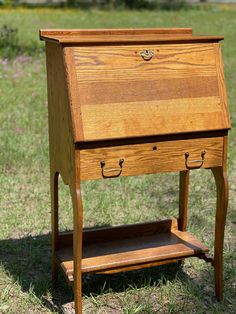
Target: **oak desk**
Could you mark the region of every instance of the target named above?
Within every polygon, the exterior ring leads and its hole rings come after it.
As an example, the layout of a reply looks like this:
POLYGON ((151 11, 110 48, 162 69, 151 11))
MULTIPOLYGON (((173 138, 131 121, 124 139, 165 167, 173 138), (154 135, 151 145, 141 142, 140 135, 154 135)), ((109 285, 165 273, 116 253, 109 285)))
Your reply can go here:
POLYGON ((214 267, 216 295, 219 301, 222 297, 223 275, 222 264, 224 229, 226 216, 228 193, 226 169, 227 143, 227 134, 230 127, 221 53, 219 42, 224 38, 213 36, 196 36, 192 34, 192 29, 128 29, 106 30, 40 30, 40 38, 46 41, 49 121, 51 191, 52 215, 52 263, 53 281, 57 278, 58 265, 62 268, 69 284, 73 284, 74 289, 76 313, 82 313, 81 292, 82 288, 81 279, 82 273, 112 273, 164 264, 182 260, 187 257, 196 256, 212 263, 214 267), (80 184, 81 180, 104 179, 112 177, 148 174, 168 171, 178 171, 180 175, 179 202, 179 217, 157 222, 98 229, 83 229, 83 214, 80 184), (217 201, 214 257, 207 256, 208 248, 186 231, 189 170, 197 168, 209 168, 213 172, 217 188, 217 201), (58 174, 60 174, 65 184, 69 185, 73 204, 73 233, 60 233, 58 229, 58 174))

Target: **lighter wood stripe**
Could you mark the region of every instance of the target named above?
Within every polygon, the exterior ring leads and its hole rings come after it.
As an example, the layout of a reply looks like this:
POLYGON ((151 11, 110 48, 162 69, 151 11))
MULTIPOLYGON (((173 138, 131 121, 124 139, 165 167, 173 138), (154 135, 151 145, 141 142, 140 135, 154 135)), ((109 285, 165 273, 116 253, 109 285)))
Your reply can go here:
POLYGON ((188 99, 176 99, 168 100, 137 103, 113 104, 82 106, 81 108, 84 131, 84 135, 87 140, 125 137, 134 136, 140 136, 160 134, 167 134, 207 130, 221 129, 226 128, 222 119, 222 111, 219 97, 204 97, 188 99))

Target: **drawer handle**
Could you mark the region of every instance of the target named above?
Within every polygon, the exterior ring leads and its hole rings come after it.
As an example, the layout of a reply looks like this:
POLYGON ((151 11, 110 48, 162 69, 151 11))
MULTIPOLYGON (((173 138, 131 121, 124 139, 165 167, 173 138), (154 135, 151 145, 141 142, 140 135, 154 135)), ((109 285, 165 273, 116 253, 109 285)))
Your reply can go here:
POLYGON ((124 161, 124 159, 120 159, 119 162, 119 168, 115 168, 105 169, 105 160, 102 160, 101 162, 102 174, 103 178, 109 178, 121 176, 119 175, 122 173, 122 169, 124 161), (109 175, 106 174, 109 173, 107 174, 111 173, 115 173, 113 172, 117 172, 117 173, 109 175))
POLYGON ((142 58, 146 61, 147 61, 151 60, 154 54, 155 53, 151 50, 146 49, 146 50, 141 51, 140 54, 142 58))
POLYGON ((186 168, 190 169, 199 168, 202 166, 205 160, 206 151, 205 150, 201 152, 201 159, 198 159, 189 161, 188 159, 190 155, 187 151, 185 154, 185 162, 186 168), (196 164, 196 163, 200 165, 192 166, 192 164, 196 164))

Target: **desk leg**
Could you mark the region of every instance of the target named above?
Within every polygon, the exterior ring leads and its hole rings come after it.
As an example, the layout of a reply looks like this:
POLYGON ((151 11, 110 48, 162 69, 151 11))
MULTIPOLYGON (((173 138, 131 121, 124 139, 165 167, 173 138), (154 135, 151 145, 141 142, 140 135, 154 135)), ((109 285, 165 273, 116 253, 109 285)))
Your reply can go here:
POLYGON ((73 249, 74 271, 74 289, 75 311, 76 314, 82 314, 82 273, 81 269, 82 253, 82 242, 83 222, 82 217, 83 213, 81 193, 80 188, 80 184, 77 182, 76 186, 71 189, 71 193, 73 206, 73 225, 74 229, 73 234, 73 249))
POLYGON ((217 192, 217 205, 216 212, 215 235, 214 259, 215 281, 215 287, 216 297, 219 302, 223 296, 223 254, 224 232, 226 219, 228 200, 228 181, 226 172, 223 167, 211 168, 214 175, 216 184, 217 192))
MULTIPOLYGON (((188 201, 189 181, 189 170, 185 170, 187 171, 181 171, 179 174, 179 210, 178 225, 178 229, 182 231, 186 231, 187 223, 187 215, 188 201)), ((183 266, 184 260, 180 261, 178 263, 179 266, 183 266)))
POLYGON ((58 173, 51 172, 50 178, 51 192, 51 222, 52 234, 51 238, 52 244, 52 282, 54 286, 58 276, 58 267, 56 263, 55 254, 56 251, 58 246, 58 177, 58 173))
POLYGON ((178 225, 178 229, 182 231, 186 231, 187 223, 187 215, 188 201, 189 181, 189 170, 185 170, 187 171, 181 171, 179 177, 179 212, 178 225))

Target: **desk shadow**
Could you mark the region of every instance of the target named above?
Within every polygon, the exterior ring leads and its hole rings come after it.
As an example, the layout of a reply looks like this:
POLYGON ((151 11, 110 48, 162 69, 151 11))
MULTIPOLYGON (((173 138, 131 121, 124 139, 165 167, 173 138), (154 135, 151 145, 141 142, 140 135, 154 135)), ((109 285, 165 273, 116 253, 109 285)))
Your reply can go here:
POLYGON ((33 292, 35 296, 39 298, 43 304, 51 310, 56 311, 59 313, 63 313, 61 305, 74 299, 73 298, 72 290, 67 287, 63 280, 59 279, 56 289, 52 289, 51 280, 51 252, 50 235, 46 233, 46 235, 32 236, 16 239, 12 239, 0 240, 0 263, 4 268, 7 274, 20 285, 23 292, 29 293, 33 292), (48 292, 51 292, 52 296, 52 301, 48 296, 48 292))
MULTIPOLYGON (((51 283, 51 257, 50 234, 45 235, 29 236, 18 239, 12 239, 0 240, 0 262, 6 271, 8 275, 12 277, 14 281, 18 282, 24 292, 33 292, 48 309, 64 314, 62 306, 67 303, 73 301, 73 293, 71 288, 67 286, 66 281, 61 271, 55 288, 53 289, 51 283), (52 296, 52 300, 47 296, 49 291, 52 296)), ((139 288, 149 285, 164 284, 168 281, 174 281, 177 275, 181 281, 185 282, 191 280, 189 276, 183 272, 181 267, 176 263, 140 270, 133 271, 110 275, 98 275, 92 274, 83 276, 83 295, 87 296, 94 295, 98 295, 108 291, 118 292, 122 292, 126 289, 133 286, 139 288)))

